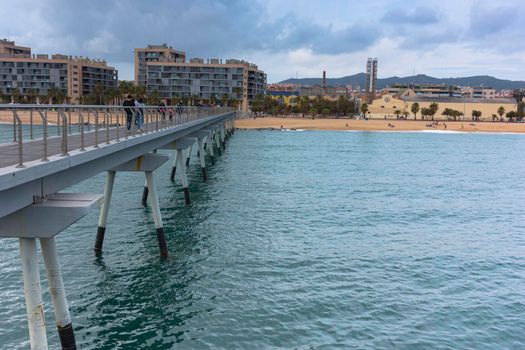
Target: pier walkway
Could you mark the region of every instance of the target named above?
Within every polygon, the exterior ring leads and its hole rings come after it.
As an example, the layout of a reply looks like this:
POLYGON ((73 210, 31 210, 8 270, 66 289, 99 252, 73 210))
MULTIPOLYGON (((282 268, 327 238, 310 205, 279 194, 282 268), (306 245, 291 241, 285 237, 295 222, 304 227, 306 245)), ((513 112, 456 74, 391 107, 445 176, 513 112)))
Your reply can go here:
POLYGON ((168 155, 156 153, 158 149, 173 150, 171 181, 178 175, 183 186, 186 205, 191 203, 186 169, 195 144, 204 182, 207 178, 206 161, 215 162, 215 153, 220 155, 233 131, 234 110, 227 108, 193 107, 144 107, 96 106, 0 105, 0 170, 0 238, 19 238, 30 341, 33 349, 47 349, 46 328, 38 264, 36 238, 39 240, 46 269, 50 293, 54 308, 62 349, 76 349, 75 337, 63 283, 55 240, 57 234, 87 214, 90 209, 100 204, 101 208, 94 246, 95 253, 101 255, 115 176, 118 171, 144 172, 145 182, 142 198, 143 204, 151 206, 161 258, 168 258, 167 245, 155 186, 154 171, 170 159, 168 155), (108 173, 103 194, 60 193, 60 191, 102 172, 108 173))

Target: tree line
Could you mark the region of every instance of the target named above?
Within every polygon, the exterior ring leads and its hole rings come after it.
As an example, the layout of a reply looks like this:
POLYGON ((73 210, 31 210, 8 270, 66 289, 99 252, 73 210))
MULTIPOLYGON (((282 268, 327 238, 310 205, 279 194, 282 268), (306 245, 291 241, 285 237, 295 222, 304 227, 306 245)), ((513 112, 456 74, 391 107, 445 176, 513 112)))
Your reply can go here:
POLYGON ((253 112, 259 112, 272 115, 289 114, 298 114, 314 116, 321 116, 325 117, 332 116, 342 116, 353 115, 355 112, 355 104, 346 97, 341 96, 335 100, 326 99, 319 95, 312 99, 307 96, 292 96, 290 104, 286 104, 282 95, 276 98, 271 96, 259 94, 253 102, 251 108, 253 112))
MULTIPOLYGON (((120 81, 118 88, 107 88, 100 84, 95 85, 94 89, 88 94, 79 98, 78 103, 89 105, 111 105, 120 104, 126 95, 131 95, 136 99, 142 99, 147 105, 159 105, 162 100, 158 90, 153 90, 149 94, 144 86, 137 86, 128 81, 120 81)), ((27 93, 23 94, 17 88, 9 95, 4 94, 0 88, 0 103, 11 103, 9 102, 32 104, 38 103, 49 104, 62 104, 68 102, 74 102, 67 95, 66 90, 53 86, 47 90, 47 95, 38 95, 36 89, 27 89, 27 93)), ((213 106, 219 105, 226 106, 237 107, 241 99, 242 89, 238 88, 233 88, 233 95, 224 94, 220 96, 212 93, 209 99, 204 99, 196 95, 184 96, 175 93, 171 100, 171 104, 196 105, 200 103, 213 106)))
MULTIPOLYGON (((507 113, 503 106, 498 107, 497 114, 491 114, 492 121, 503 121, 505 116, 508 121, 523 121, 525 115, 524 110, 525 104, 521 101, 518 105, 517 111, 509 111, 507 113)), ((410 109, 414 117, 414 120, 417 120, 417 114, 420 113, 422 120, 433 120, 439 108, 438 103, 432 103, 427 107, 420 108, 420 104, 416 102, 412 104, 410 109)), ((461 116, 465 116, 463 112, 449 108, 445 108, 440 114, 448 118, 453 118, 454 121, 459 120, 461 116)), ((480 121, 482 115, 482 111, 472 109, 471 116, 472 121, 480 121)), ((396 110, 394 113, 399 120, 401 114, 403 114, 406 120, 409 113, 405 111, 396 110)))

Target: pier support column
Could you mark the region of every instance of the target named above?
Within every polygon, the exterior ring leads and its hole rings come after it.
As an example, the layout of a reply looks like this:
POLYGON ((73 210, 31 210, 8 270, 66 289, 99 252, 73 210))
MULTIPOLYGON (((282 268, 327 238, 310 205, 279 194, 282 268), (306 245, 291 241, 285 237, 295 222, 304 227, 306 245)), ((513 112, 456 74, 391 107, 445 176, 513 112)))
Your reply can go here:
POLYGON ((203 139, 201 138, 199 138, 197 142, 198 142, 199 153, 199 157, 202 174, 203 178, 203 182, 206 182, 207 180, 207 175, 205 163, 205 159, 203 143, 203 139))
POLYGON ((40 281, 38 261, 36 247, 36 238, 19 238, 21 260, 22 266, 24 290, 26 305, 30 339, 31 349, 47 349, 47 340, 45 323, 45 319, 40 281))
POLYGON ((94 251, 101 254, 105 234, 107 219, 111 200, 114 181, 117 172, 111 170, 107 172, 107 176, 106 181, 104 193, 104 201, 101 210, 99 220, 95 245, 94 251))
POLYGON ((218 154, 220 155, 222 154, 221 149, 221 144, 219 138, 219 132, 216 131, 214 135, 216 145, 218 150, 218 154))
POLYGON ((187 175, 186 174, 186 170, 184 164, 183 155, 183 150, 181 149, 176 151, 181 153, 178 166, 179 166, 180 170, 179 172, 183 188, 185 199, 186 205, 190 205, 191 203, 189 192, 187 175))
POLYGON ((168 257, 168 252, 167 245, 165 237, 163 225, 158 199, 156 188, 155 186, 153 172, 151 171, 145 171, 147 185, 150 190, 150 203, 152 210, 156 231, 160 252, 161 257, 166 258, 168 257))
POLYGON ((56 322, 62 349, 72 350, 77 348, 76 347, 75 337, 69 310, 64 285, 56 247, 55 238, 51 237, 52 238, 40 238, 41 249, 45 264, 48 281, 49 289, 55 312, 56 322))
POLYGON ((212 133, 210 133, 207 137, 206 143, 208 152, 211 158, 211 164, 214 165, 215 163, 215 161, 213 139, 212 133))
POLYGON ((193 148, 193 144, 189 147, 188 152, 188 154, 186 160, 186 166, 189 166, 190 162, 190 160, 193 148))
POLYGON ((220 135, 221 143, 223 150, 225 150, 226 140, 224 128, 224 127, 223 123, 220 127, 220 135))
POLYGON ((173 183, 175 179, 176 170, 178 161, 178 159, 180 155, 178 151, 175 151, 175 154, 173 160, 172 168, 170 178, 170 179, 173 183))
POLYGON ((143 189, 143 192, 141 201, 143 206, 147 206, 147 203, 149 191, 147 183, 147 181, 145 181, 143 189))

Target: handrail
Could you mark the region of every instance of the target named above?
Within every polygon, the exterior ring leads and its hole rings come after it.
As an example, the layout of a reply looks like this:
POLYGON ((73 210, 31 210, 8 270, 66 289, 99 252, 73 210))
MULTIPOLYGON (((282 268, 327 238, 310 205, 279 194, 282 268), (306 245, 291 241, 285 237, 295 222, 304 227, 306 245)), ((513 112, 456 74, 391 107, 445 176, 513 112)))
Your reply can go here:
MULTIPOLYGON (((39 155, 34 153, 41 151, 42 155, 41 161, 48 161, 48 157, 57 153, 49 154, 50 150, 55 150, 50 142, 58 137, 50 135, 49 125, 55 114, 57 115, 57 133, 60 140, 60 154, 65 157, 72 150, 78 149, 83 152, 91 147, 96 148, 101 147, 100 142, 109 144, 127 139, 161 131, 208 117, 234 111, 236 109, 221 107, 171 106, 109 106, 77 105, 44 105, 0 104, 0 112, 7 112, 13 116, 13 140, 18 150, 18 167, 24 167, 24 159, 36 160, 39 155), (28 146, 24 143, 32 143, 30 156, 23 153, 28 146), (131 111, 130 129, 128 129, 127 111, 131 111), (105 128, 103 142, 100 136, 101 128, 105 128), (38 114, 41 120, 41 126, 38 120, 34 118, 34 113, 38 114), (42 131, 42 142, 38 137, 42 131), (26 136, 23 131, 27 130, 26 136)), ((4 133, 4 143, 6 138, 4 133)))

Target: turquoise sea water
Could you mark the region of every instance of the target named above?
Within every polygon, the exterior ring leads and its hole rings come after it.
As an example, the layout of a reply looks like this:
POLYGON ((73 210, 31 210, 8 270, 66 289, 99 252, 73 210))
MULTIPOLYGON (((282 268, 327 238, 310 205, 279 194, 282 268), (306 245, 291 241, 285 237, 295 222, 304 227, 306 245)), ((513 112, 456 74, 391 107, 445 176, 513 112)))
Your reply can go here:
MULTIPOLYGON (((195 348, 257 349, 276 348, 322 349, 523 349, 525 345, 525 135, 334 132, 314 131, 296 132, 238 131, 229 142, 226 151, 209 170, 209 181, 202 184, 197 159, 193 158, 189 172, 193 205, 186 208, 180 183, 171 184, 168 164, 155 173, 171 257, 166 261, 160 261, 151 212, 140 205, 143 178, 140 174, 117 174, 102 258, 95 258, 93 251, 98 215, 96 210, 58 236, 58 246, 78 344, 84 349, 195 348)), ((0 349, 25 349, 29 345, 17 240, 0 240, 0 349)), ((50 348, 59 347, 43 269, 42 275, 50 348)), ((103 193, 104 174, 69 189, 76 192, 103 193)))

